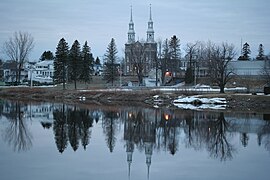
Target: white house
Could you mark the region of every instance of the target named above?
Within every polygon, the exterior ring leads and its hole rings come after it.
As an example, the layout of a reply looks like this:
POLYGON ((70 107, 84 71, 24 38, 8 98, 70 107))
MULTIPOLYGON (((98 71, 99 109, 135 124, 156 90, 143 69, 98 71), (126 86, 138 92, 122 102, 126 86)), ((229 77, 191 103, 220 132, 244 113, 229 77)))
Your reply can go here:
POLYGON ((37 64, 32 65, 28 65, 28 80, 30 81, 42 83, 52 84, 53 82, 54 65, 54 61, 52 60, 44 60, 46 61, 42 61, 35 63, 37 64))
MULTIPOLYGON (((16 82, 16 77, 18 73, 18 63, 14 61, 7 61, 3 63, 3 79, 6 84, 12 84, 16 82)), ((27 81, 27 69, 24 67, 21 68, 20 77, 18 79, 19 82, 22 83, 27 81)))

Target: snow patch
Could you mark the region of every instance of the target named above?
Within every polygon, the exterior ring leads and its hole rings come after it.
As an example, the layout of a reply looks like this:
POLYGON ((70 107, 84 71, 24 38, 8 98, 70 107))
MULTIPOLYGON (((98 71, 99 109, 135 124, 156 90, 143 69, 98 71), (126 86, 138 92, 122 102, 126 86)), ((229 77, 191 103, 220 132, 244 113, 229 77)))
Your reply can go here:
POLYGON ((173 105, 179 108, 184 109, 226 109, 226 104, 227 102, 225 98, 202 98, 198 96, 188 96, 190 97, 179 96, 177 99, 173 100, 173 105))
POLYGON ((191 104, 181 104, 177 103, 172 105, 176 106, 177 108, 184 109, 196 110, 205 109, 211 109, 218 110, 222 110, 226 109, 226 103, 225 105, 209 104, 203 104, 198 106, 191 104))
POLYGON ((192 103, 201 104, 225 104, 227 103, 225 98, 201 98, 197 96, 191 96, 187 97, 179 96, 177 100, 176 98, 173 102, 174 103, 189 103, 194 104, 192 103))

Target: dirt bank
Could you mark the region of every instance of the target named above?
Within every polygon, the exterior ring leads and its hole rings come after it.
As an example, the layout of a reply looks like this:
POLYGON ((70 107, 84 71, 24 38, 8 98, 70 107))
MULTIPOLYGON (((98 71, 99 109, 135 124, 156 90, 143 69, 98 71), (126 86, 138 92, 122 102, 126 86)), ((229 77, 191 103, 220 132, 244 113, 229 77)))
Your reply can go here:
MULTIPOLYGON (((140 105, 144 104, 151 105, 154 99, 153 96, 158 95, 162 100, 161 105, 166 106, 171 104, 172 100, 183 94, 176 92, 145 90, 133 90, 107 89, 85 90, 58 90, 51 88, 34 88, 24 87, 20 88, 16 87, 17 88, 4 88, 0 89, 0 96, 1 98, 17 100, 45 101, 64 102, 76 103, 80 102, 85 103, 92 103, 107 104, 117 104, 140 105)), ((270 112, 270 96, 261 95, 239 94, 203 94, 202 97, 221 97, 226 98, 228 110, 258 111, 266 111, 270 112)))

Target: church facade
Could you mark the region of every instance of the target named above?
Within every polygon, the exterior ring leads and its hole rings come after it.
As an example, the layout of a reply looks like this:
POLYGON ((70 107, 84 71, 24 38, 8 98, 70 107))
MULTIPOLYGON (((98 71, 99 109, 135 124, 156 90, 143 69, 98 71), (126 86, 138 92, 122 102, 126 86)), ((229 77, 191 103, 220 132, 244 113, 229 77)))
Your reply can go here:
POLYGON ((151 70, 156 68, 157 56, 157 43, 155 42, 154 35, 153 21, 152 18, 151 5, 150 7, 150 17, 148 23, 148 28, 146 32, 146 41, 144 42, 135 40, 135 31, 133 19, 132 8, 131 9, 131 13, 129 25, 128 35, 128 39, 126 44, 125 45, 125 55, 124 70, 124 74, 127 75, 137 75, 139 67, 137 66, 141 66, 140 69, 142 69, 143 76, 148 76, 148 74, 151 70))

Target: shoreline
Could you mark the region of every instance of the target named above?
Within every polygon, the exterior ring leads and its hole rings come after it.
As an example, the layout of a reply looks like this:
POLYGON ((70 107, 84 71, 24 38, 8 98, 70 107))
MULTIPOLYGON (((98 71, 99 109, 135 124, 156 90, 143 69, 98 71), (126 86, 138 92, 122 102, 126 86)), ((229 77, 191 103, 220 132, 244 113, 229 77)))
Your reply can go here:
MULTIPOLYGON (((154 96, 158 95, 161 99, 160 107, 167 107, 172 104, 173 100, 182 95, 195 95, 194 93, 192 94, 174 91, 166 91, 146 89, 135 90, 127 89, 98 89, 76 90, 61 90, 50 88, 40 88, 19 87, 15 88, 0 88, 0 98, 3 99, 14 100, 27 101, 50 102, 56 102, 77 103, 90 104, 94 103, 102 105, 113 105, 117 104, 126 105, 137 105, 154 106, 154 96)), ((266 95, 258 94, 260 95, 227 93, 223 94, 217 93, 204 93, 199 95, 200 97, 211 98, 225 98, 227 102, 227 107, 225 110, 243 111, 262 112, 270 112, 270 96, 266 95)))

